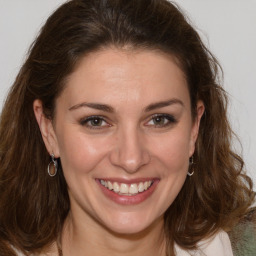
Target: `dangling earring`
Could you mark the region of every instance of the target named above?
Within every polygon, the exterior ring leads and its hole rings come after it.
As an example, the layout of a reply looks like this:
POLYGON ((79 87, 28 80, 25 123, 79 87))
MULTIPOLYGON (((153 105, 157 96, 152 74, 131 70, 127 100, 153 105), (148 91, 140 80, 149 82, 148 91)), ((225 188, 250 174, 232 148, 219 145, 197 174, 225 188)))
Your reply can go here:
POLYGON ((187 175, 191 177, 194 173, 194 168, 192 167, 194 164, 194 160, 193 155, 189 160, 189 170, 190 168, 191 172, 188 171, 187 175))
POLYGON ((58 168, 58 164, 56 159, 55 161, 54 155, 52 152, 51 156, 52 160, 51 161, 48 165, 48 172, 49 176, 53 177, 57 174, 58 168))

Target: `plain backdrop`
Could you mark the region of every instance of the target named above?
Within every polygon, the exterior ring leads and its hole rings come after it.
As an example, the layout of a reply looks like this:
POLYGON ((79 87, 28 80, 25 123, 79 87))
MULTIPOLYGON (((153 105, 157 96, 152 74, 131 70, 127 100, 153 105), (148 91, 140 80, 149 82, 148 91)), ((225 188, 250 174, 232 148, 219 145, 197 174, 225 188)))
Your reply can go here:
MULTIPOLYGON (((206 44, 218 59, 222 66, 224 71, 224 87, 230 95, 229 117, 235 132, 239 137, 243 148, 242 152, 248 172, 256 184, 256 106, 256 0, 177 0, 176 2, 185 12, 190 20, 195 26, 206 44)), ((4 101, 5 97, 17 74, 25 57, 28 48, 46 19, 64 0, 0 0, 0 106, 0 110, 4 101)), ((240 150, 242 149, 236 141, 233 146, 240 150)))

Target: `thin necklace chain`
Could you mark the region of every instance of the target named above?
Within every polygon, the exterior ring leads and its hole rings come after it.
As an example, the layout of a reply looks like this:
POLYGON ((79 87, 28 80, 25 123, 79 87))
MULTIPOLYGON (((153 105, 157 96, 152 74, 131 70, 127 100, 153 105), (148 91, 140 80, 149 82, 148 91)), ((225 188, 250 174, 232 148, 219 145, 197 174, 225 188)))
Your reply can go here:
POLYGON ((63 253, 61 248, 59 244, 60 243, 57 243, 58 255, 59 256, 63 256, 63 253))
POLYGON ((58 256, 63 256, 62 247, 61 249, 61 245, 57 240, 57 242, 58 256))

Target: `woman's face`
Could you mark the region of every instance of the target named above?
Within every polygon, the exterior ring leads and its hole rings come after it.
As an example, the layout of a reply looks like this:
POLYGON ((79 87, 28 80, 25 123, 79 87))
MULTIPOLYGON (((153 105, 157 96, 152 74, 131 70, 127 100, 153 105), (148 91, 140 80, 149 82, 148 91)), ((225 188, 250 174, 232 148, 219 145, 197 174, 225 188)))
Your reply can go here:
POLYGON ((163 218, 163 214, 172 203, 181 189, 186 178, 189 165, 189 157, 193 155, 200 118, 203 112, 203 105, 199 102, 197 107, 198 115, 195 122, 192 121, 188 87, 183 73, 170 56, 158 51, 149 51, 120 50, 111 48, 99 51, 90 54, 83 58, 74 72, 69 77, 66 87, 56 102, 56 112, 53 129, 48 128, 51 124, 44 118, 40 125, 46 145, 49 151, 53 151, 56 157, 60 157, 69 192, 72 216, 86 224, 90 223, 99 227, 103 227, 118 233, 134 233, 142 231, 163 218))

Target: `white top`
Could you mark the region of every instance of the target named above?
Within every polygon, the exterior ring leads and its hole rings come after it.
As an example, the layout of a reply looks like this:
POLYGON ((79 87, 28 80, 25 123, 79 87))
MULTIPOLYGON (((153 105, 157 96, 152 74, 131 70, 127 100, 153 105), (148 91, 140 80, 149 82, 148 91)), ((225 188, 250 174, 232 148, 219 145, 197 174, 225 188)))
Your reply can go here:
POLYGON ((230 240, 227 233, 223 231, 221 231, 218 233, 213 237, 209 239, 203 241, 199 243, 199 250, 193 251, 186 251, 177 246, 175 246, 176 254, 176 256, 233 256, 231 244, 230 240))
MULTIPOLYGON (((176 256, 233 256, 230 239, 229 238, 226 232, 222 231, 218 233, 213 237, 209 239, 203 241, 199 243, 199 250, 193 251, 186 251, 182 249, 176 245, 175 248, 176 252, 176 256)), ((18 256, 25 256, 19 252, 16 250, 18 256)))

